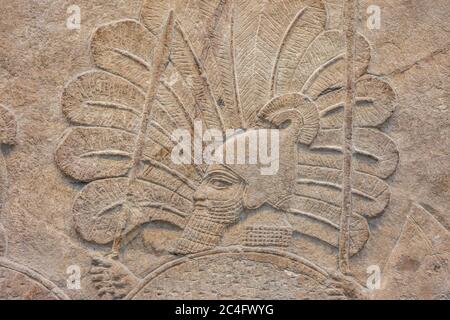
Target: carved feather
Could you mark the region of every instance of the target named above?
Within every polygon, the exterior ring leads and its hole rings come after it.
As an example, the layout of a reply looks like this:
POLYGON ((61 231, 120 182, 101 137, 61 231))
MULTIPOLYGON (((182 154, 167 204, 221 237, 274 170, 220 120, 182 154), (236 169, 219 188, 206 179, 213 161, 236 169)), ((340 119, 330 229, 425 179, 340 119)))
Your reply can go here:
MULTIPOLYGON (((280 1, 266 0, 264 1, 235 1, 234 15, 236 59, 236 73, 240 99, 245 118, 250 127, 255 124, 257 111, 269 100, 270 95, 272 72, 275 67, 275 59, 283 43, 286 31, 300 10, 307 10, 324 11, 322 1, 280 1)), ((314 18, 318 25, 322 25, 326 15, 318 13, 314 18)))

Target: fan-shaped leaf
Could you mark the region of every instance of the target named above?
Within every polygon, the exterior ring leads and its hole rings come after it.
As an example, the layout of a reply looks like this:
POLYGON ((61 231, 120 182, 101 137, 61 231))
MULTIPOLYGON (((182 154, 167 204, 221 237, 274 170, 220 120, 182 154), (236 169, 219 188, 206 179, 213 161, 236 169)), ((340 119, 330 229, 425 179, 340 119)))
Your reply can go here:
MULTIPOLYGON (((313 214, 294 209, 289 210, 291 214, 287 216, 289 222, 295 231, 315 238, 325 242, 338 249, 339 243, 339 225, 322 218, 313 214)), ((359 252, 363 248, 369 237, 369 227, 365 219, 357 215, 353 215, 351 220, 350 237, 350 254, 353 255, 359 252)), ((324 210, 323 206, 320 210, 324 210)))
MULTIPOLYGON (((277 76, 275 80, 276 95, 292 92, 301 92, 309 96, 314 99, 331 88, 338 88, 343 87, 344 83, 345 65, 345 41, 343 32, 339 30, 329 30, 323 32, 317 36, 301 54, 292 62, 290 68, 277 76)), ((370 59, 370 47, 366 39, 362 36, 358 35, 356 42, 357 47, 355 61, 355 76, 358 77, 365 73, 370 59)))
MULTIPOLYGON (((304 48, 306 43, 312 39, 315 33, 320 32, 325 22, 325 10, 321 1, 271 1, 236 1, 234 9, 234 22, 235 30, 234 34, 236 55, 235 59, 237 80, 240 100, 245 118, 250 125, 254 124, 256 117, 256 112, 270 99, 272 75, 275 69, 285 68, 284 64, 277 68, 275 60, 281 51, 289 53, 298 48, 304 48), (301 30, 306 38, 302 41, 292 34, 292 32, 301 30), (290 45, 285 45, 286 38, 293 43, 290 45), (303 10, 303 13, 298 13, 303 10)), ((284 58, 285 63, 290 58, 284 58)))
MULTIPOLYGON (((373 127, 381 125, 391 116, 395 109, 395 93, 389 84, 377 78, 370 76, 359 79, 356 83, 356 103, 353 109, 353 125, 356 127, 373 127)), ((345 89, 340 89, 328 93, 319 97, 316 101, 321 114, 321 128, 325 129, 332 128, 332 129, 341 128, 343 123, 343 108, 345 97, 345 89)))
MULTIPOLYGON (((171 59, 177 71, 169 77, 178 81, 178 88, 173 88, 178 96, 193 93, 200 116, 208 127, 218 129, 232 126, 239 123, 239 115, 235 99, 232 72, 233 68, 232 61, 232 54, 230 46, 230 37, 223 37, 231 32, 227 27, 230 16, 230 2, 219 0, 205 1, 199 0, 170 4, 166 1, 144 1, 141 12, 141 20, 151 32, 156 33, 160 29, 169 9, 173 10, 177 19, 177 29, 174 40, 171 59)), ((166 80, 171 83, 171 78, 166 80)))
MULTIPOLYGON (((392 174, 396 168, 398 163, 399 157, 397 148, 394 142, 385 134, 376 129, 360 128, 354 131, 354 145, 355 153, 360 156, 355 159, 354 170, 377 176, 377 177, 386 178, 392 174)), ((311 150, 323 150, 340 151, 342 148, 342 142, 343 136, 341 130, 329 129, 331 130, 321 130, 311 146, 311 150)), ((300 154, 301 163, 308 163, 309 153, 300 154)), ((336 154, 331 156, 328 153, 324 159, 329 159, 336 158, 336 154)))
POLYGON ((75 200, 73 208, 77 230, 85 240, 91 241, 102 244, 107 244, 119 235, 121 221, 126 220, 125 235, 141 224, 156 220, 168 222, 181 228, 184 226, 186 217, 192 209, 192 201, 162 186, 139 180, 129 185, 129 178, 116 178, 96 181, 90 183, 81 191, 75 200))
MULTIPOLYGON (((330 192, 329 201, 335 205, 340 206, 341 202, 342 171, 335 169, 315 167, 300 165, 298 168, 298 192, 304 196, 315 198, 319 200, 325 198, 330 192)), ((372 217, 381 213, 386 207, 390 198, 389 186, 382 180, 373 176, 355 172, 352 177, 353 186, 352 190, 353 196, 353 211, 365 217, 372 217)))
POLYGON ((168 57, 174 22, 173 16, 169 15, 165 29, 157 40, 151 32, 138 22, 129 20, 102 26, 96 32, 92 41, 92 53, 95 64, 104 71, 93 71, 80 75, 66 86, 62 99, 63 112, 71 123, 84 126, 69 129, 56 150, 55 159, 62 171, 76 180, 90 182, 80 193, 73 207, 79 232, 87 240, 104 244, 127 233, 140 224, 153 220, 163 220, 179 226, 183 225, 184 213, 174 207, 178 205, 189 213, 193 189, 195 189, 198 172, 191 166, 174 166, 169 157, 174 144, 171 140, 170 131, 178 127, 192 129, 193 111, 182 101, 186 96, 178 96, 170 85, 163 81, 162 73, 169 61, 168 57), (171 182, 171 188, 163 187, 166 182, 171 182), (177 213, 172 215, 166 212, 177 213))
POLYGON ((155 46, 159 40, 141 24, 137 21, 131 20, 126 20, 108 24, 98 28, 94 34, 91 43, 91 49, 93 61, 99 68, 121 77, 144 89, 149 86, 152 73, 152 62, 155 46))
POLYGON ((125 79, 102 71, 91 71, 79 76, 68 84, 63 92, 62 101, 62 110, 67 119, 72 123, 76 125, 84 125, 117 128, 134 133, 138 133, 140 116, 145 98, 144 93, 125 79))
POLYGON ((136 139, 136 135, 123 131, 106 128, 97 128, 75 127, 70 129, 56 151, 55 156, 56 163, 64 173, 77 180, 86 182, 98 179, 121 176, 126 175, 132 165, 132 156, 136 139))

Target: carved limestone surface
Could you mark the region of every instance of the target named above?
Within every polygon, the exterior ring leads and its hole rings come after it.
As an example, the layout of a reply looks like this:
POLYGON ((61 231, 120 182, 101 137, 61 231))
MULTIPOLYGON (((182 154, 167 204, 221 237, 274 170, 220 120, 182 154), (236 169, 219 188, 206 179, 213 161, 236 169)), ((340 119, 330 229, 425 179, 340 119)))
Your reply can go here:
MULTIPOLYGON (((8 241, 7 232, 0 222, 0 299, 52 300, 63 299, 68 299, 67 295, 54 284, 38 273, 32 270, 27 267, 14 262, 7 257, 8 253, 8 241)), ((11 145, 16 144, 17 124, 13 112, 3 105, 0 105, 0 144, 11 145)), ((3 151, 0 151, 0 211, 4 206, 4 202, 7 196, 9 183, 9 178, 3 151)))
POLYGON ((27 268, 0 257, 0 299, 35 300, 64 300, 68 299, 67 295, 55 285, 37 273, 27 268))
POLYGON ((448 269, 450 210, 448 139, 449 28, 437 28, 433 21, 447 22, 448 6, 440 0, 433 5, 400 0, 398 9, 385 0, 375 6, 364 0, 101 0, 94 2, 82 0, 69 10, 65 5, 6 0, 5 9, 0 12, 0 40, 11 50, 0 49, 0 108, 0 299, 360 299, 449 299, 450 281, 448 269), (430 13, 420 24, 415 20, 423 10, 430 13), (25 16, 27 21, 17 24, 13 20, 25 16))

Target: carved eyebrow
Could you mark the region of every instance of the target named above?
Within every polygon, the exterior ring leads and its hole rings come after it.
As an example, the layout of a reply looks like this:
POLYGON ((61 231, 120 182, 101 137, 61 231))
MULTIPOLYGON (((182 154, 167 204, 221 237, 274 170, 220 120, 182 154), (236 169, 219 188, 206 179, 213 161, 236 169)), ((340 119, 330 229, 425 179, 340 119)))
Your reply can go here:
POLYGON ((209 178, 215 177, 219 177, 230 180, 235 183, 239 182, 240 180, 240 178, 233 173, 225 170, 216 169, 207 173, 206 178, 211 179, 209 178))

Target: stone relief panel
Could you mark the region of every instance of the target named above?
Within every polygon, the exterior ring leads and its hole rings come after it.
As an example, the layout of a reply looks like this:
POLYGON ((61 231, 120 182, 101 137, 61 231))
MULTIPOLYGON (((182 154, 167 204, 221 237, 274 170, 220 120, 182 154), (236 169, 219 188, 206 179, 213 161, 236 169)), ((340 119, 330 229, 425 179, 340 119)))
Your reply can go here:
MULTIPOLYGON (((42 121, 21 110, 27 126, 20 154, 23 164, 43 155, 50 178, 45 217, 36 216, 28 204, 26 192, 19 192, 27 179, 18 177, 16 187, 8 187, 7 156, 13 156, 12 168, 21 176, 21 162, 15 160, 14 148, 1 154, 2 218, 9 228, 0 227, 0 278, 1 298, 62 299, 402 299, 448 299, 450 287, 448 268, 450 238, 445 213, 407 191, 397 173, 403 172, 402 145, 410 132, 392 129, 408 99, 401 96, 391 74, 375 73, 373 58, 380 63, 369 33, 358 26, 363 5, 358 2, 353 16, 350 4, 357 2, 330 0, 261 1, 201 0, 192 1, 144 0, 130 1, 117 10, 124 13, 96 24, 94 8, 78 35, 80 46, 88 44, 85 54, 72 55, 75 61, 82 60, 82 68, 64 68, 64 78, 54 75, 58 85, 46 91, 55 96, 51 113, 61 115, 50 120, 50 146, 32 149, 41 144, 28 138, 42 121), (176 155, 183 161, 173 160, 180 141, 173 137, 178 129, 188 133, 192 143, 176 155), (366 274, 374 264, 381 270, 380 286, 374 289, 366 274), (48 245, 57 247, 48 255, 53 264, 44 268, 37 253, 48 245), (251 161, 252 146, 261 147, 260 141, 265 141, 266 155, 276 156, 264 163, 261 153, 251 161), (11 258, 6 258, 8 229, 22 231, 14 234, 11 258), (69 284, 71 267, 81 270, 76 288, 69 284), (346 210, 345 194, 351 198, 351 211, 346 210), (247 150, 243 161, 238 160, 240 147, 247 150), (206 162, 207 151, 210 156, 224 161, 206 162), (27 220, 44 222, 29 227, 27 220), (348 123, 352 146, 348 148, 348 123), (15 282, 25 283, 25 287, 16 287, 15 282)), ((1 143, 16 144, 16 120, 9 109, 1 107, 1 143)), ((449 169, 448 157, 440 166, 449 169)), ((437 130, 448 130, 448 121, 437 130)), ((105 4, 105 12, 114 11, 105 4)))

